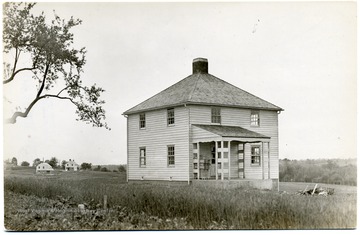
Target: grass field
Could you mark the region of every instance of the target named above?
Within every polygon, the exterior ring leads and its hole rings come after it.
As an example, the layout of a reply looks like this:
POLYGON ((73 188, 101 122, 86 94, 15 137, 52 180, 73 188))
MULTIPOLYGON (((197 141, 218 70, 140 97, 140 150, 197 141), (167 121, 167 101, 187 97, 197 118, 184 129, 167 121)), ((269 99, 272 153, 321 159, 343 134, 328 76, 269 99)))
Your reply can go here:
POLYGON ((56 174, 48 176, 34 174, 34 169, 23 169, 19 170, 6 171, 4 180, 5 192, 5 218, 4 223, 7 230, 28 231, 72 230, 161 230, 174 229, 178 230, 187 229, 319 229, 356 228, 356 187, 351 186, 327 185, 321 185, 335 188, 335 194, 327 197, 317 196, 303 196, 294 194, 299 190, 305 189, 306 185, 313 188, 314 184, 298 183, 280 183, 280 193, 250 189, 236 189, 220 190, 212 188, 199 188, 185 185, 181 186, 168 184, 158 185, 152 184, 128 185, 125 181, 125 174, 110 172, 96 172, 92 171, 74 172, 55 172, 56 174), (106 211, 103 206, 104 195, 107 196, 108 205, 106 211), (86 210, 78 210, 78 204, 85 204, 86 210))

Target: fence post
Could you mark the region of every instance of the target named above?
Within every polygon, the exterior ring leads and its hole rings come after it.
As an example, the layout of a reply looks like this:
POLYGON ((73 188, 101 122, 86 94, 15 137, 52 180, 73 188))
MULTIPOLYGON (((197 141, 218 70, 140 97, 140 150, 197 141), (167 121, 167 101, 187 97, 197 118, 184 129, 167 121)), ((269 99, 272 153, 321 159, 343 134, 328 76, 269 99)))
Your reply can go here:
POLYGON ((104 195, 104 210, 108 209, 107 208, 107 195, 104 195))

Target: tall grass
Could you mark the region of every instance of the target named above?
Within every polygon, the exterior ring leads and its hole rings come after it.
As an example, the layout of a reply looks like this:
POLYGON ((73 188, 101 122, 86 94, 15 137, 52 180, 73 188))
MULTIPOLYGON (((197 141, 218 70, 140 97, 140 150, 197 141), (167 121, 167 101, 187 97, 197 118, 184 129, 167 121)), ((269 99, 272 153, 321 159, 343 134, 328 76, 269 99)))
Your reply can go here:
POLYGON ((184 218, 194 229, 207 229, 214 223, 221 224, 222 228, 231 229, 314 229, 341 228, 354 228, 356 224, 356 195, 336 195, 327 197, 313 196, 302 196, 291 194, 280 194, 276 192, 270 192, 257 190, 235 189, 221 190, 213 188, 200 188, 189 186, 178 186, 174 187, 147 185, 134 185, 120 184, 110 180, 105 183, 103 179, 63 180, 56 178, 46 178, 39 180, 32 178, 21 178, 11 177, 4 180, 5 189, 13 192, 55 199, 59 196, 66 197, 71 196, 74 203, 86 203, 92 200, 101 203, 104 195, 107 195, 110 208, 120 206, 129 208, 136 213, 144 213, 165 219, 170 218, 184 218))

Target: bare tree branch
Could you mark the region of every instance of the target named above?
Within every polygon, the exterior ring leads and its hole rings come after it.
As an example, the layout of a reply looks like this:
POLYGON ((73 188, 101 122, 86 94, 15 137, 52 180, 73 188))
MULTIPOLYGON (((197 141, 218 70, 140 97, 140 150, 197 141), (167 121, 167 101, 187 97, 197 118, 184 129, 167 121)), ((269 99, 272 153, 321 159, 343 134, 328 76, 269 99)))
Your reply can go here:
POLYGON ((3 84, 6 84, 12 81, 19 72, 26 71, 26 70, 30 71, 35 69, 35 67, 31 67, 33 68, 23 68, 18 70, 13 73, 12 74, 9 79, 3 80, 3 84))

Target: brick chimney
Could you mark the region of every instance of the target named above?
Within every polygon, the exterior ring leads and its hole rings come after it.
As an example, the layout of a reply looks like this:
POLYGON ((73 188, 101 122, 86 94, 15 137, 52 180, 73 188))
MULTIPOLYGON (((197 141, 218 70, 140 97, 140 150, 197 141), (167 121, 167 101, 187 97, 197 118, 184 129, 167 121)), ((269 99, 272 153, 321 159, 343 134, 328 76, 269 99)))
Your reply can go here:
POLYGON ((205 58, 195 58, 193 61, 193 74, 198 73, 208 73, 208 60, 205 58))

